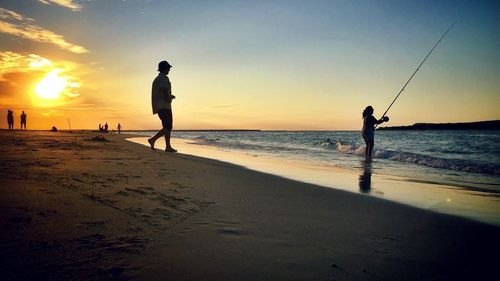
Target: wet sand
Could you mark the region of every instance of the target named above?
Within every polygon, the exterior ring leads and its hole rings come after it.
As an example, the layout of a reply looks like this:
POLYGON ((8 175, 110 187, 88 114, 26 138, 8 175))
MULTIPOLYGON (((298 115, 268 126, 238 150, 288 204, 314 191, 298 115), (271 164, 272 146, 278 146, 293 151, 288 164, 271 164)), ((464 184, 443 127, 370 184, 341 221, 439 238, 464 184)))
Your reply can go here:
POLYGON ((0 267, 3 280, 482 280, 496 275, 497 255, 500 249, 500 228, 463 219, 422 210, 375 198, 294 181, 221 162, 177 153, 153 152, 149 148, 126 141, 124 135, 104 134, 106 141, 95 139, 96 133, 7 132, 0 130, 0 193, 0 267))

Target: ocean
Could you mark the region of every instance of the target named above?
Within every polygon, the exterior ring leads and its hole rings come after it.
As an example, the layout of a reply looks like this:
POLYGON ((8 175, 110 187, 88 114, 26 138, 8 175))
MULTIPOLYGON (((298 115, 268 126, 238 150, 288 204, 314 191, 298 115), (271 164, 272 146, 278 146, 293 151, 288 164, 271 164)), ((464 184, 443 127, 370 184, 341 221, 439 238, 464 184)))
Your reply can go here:
MULTIPOLYGON (((363 177, 369 176, 369 185, 372 176, 413 183, 432 185, 433 189, 420 189, 427 194, 419 203, 413 203, 417 199, 399 200, 397 196, 384 196, 400 202, 440 211, 444 208, 446 213, 465 215, 474 213, 471 217, 485 221, 500 224, 500 204, 498 200, 500 196, 500 131, 491 131, 441 130, 437 131, 376 131, 374 157, 368 165, 364 158, 365 145, 359 131, 173 131, 172 136, 192 146, 209 147, 226 152, 243 154, 258 159, 269 159, 311 167, 315 167, 319 170, 331 168, 339 168, 359 175, 359 191, 363 192, 363 177), (456 203, 454 207, 462 210, 450 211, 450 203, 443 207, 436 203, 429 207, 428 201, 441 202, 439 198, 434 199, 433 196, 444 196, 443 202, 450 202, 451 195, 441 193, 451 190, 461 197, 460 204, 456 203), (488 200, 487 204, 480 201, 484 198, 488 200), (488 207, 478 207, 482 204, 488 207)), ((292 178, 313 183, 322 183, 312 178, 311 173, 303 172, 304 176, 294 176, 300 172, 294 172, 292 178)), ((405 197, 421 196, 420 192, 405 197)), ((153 132, 141 132, 152 136, 153 132)))

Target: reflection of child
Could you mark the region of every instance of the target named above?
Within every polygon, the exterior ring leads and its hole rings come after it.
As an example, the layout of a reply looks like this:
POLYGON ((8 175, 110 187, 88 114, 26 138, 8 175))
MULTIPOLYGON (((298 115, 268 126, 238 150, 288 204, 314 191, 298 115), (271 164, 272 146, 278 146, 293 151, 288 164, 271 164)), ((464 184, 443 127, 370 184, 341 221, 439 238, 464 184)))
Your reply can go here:
POLYGON ((384 122, 388 122, 389 118, 386 116, 379 120, 378 120, 373 116, 374 110, 372 106, 367 106, 364 110, 362 114, 363 118, 363 122, 362 135, 365 141, 366 145, 365 155, 367 159, 370 159, 372 155, 372 151, 374 146, 374 137, 375 125, 380 124, 384 122))

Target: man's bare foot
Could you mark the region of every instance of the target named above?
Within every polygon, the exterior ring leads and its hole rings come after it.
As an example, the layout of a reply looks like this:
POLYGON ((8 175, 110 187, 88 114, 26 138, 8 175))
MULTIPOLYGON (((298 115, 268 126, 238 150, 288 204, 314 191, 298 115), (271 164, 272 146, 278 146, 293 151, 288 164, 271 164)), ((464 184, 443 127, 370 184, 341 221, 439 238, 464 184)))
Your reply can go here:
POLYGON ((149 139, 147 140, 151 147, 151 149, 155 151, 154 144, 155 142, 151 139, 149 139))
POLYGON ((177 152, 177 150, 171 147, 170 148, 166 148, 165 151, 168 152, 173 152, 171 153, 177 152))

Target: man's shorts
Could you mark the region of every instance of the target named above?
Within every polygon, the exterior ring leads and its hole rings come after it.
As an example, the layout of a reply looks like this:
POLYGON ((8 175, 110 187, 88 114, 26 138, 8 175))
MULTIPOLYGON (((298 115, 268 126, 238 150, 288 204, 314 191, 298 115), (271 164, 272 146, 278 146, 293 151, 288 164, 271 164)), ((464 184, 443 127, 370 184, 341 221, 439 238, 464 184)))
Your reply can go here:
POLYGON ((167 130, 171 131, 173 126, 172 127, 173 122, 172 111, 169 109, 161 109, 158 111, 158 115, 162 123, 162 127, 167 130))

